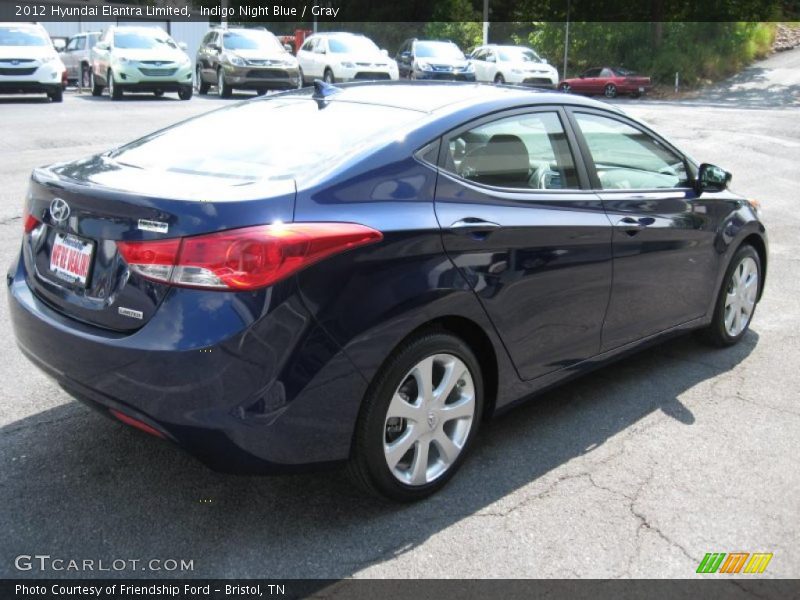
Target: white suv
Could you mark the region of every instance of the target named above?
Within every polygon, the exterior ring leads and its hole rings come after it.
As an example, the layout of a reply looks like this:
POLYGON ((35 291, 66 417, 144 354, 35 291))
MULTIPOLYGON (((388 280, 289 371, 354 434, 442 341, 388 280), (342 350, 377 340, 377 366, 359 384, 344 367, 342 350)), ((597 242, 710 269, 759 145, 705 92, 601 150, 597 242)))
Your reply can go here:
POLYGON ((398 80, 397 62, 388 57, 387 51, 379 49, 372 40, 363 35, 348 33, 325 33, 314 35, 308 38, 297 53, 303 83, 318 79, 322 79, 328 83, 343 82, 358 80, 398 80))
POLYGON ((110 26, 91 50, 91 87, 93 96, 100 96, 106 86, 113 101, 122 99, 124 91, 139 92, 150 92, 160 96, 167 92, 177 92, 181 100, 190 100, 193 93, 193 74, 192 61, 184 50, 186 44, 178 44, 165 32, 157 27, 127 26, 110 26))
POLYGON ((475 69, 477 82, 509 83, 548 88, 556 88, 559 79, 557 70, 543 59, 532 49, 521 46, 505 46, 493 45, 478 46, 471 54, 470 58, 475 69))
POLYGON ((42 25, 29 23, 0 23, 0 93, 46 93, 53 102, 63 102, 63 87, 66 82, 66 70, 53 45, 51 39, 42 25))

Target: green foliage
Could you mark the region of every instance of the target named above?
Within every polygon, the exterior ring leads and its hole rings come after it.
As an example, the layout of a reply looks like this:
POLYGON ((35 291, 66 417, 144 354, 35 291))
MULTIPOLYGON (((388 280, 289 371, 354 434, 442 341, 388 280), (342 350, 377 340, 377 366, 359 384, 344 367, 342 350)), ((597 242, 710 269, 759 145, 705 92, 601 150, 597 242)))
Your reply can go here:
MULTIPOLYGON (((715 80, 736 72, 750 62, 767 54, 775 35, 775 23, 666 22, 662 23, 591 23, 570 23, 568 76, 573 76, 591 66, 623 66, 651 75, 656 83, 671 83, 678 71, 683 84, 694 85, 706 80, 715 80)), ((563 61, 565 30, 564 23, 531 23, 528 32, 513 32, 508 41, 530 45, 561 68, 563 61)))
POLYGON ((480 13, 474 9, 471 0, 444 0, 437 3, 433 13, 434 18, 449 19, 440 21, 433 21, 425 25, 424 32, 424 37, 434 39, 448 39, 455 43, 466 52, 482 43, 482 26, 480 13))

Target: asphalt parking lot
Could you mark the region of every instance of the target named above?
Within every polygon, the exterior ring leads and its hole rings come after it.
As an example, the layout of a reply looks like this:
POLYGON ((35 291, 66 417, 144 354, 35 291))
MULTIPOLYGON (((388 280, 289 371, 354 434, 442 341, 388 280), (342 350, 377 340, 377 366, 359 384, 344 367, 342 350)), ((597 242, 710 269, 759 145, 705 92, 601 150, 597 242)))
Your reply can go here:
MULTIPOLYGON (((733 172, 733 189, 761 200, 772 246, 766 290, 747 337, 735 348, 711 351, 688 336, 665 343, 554 391, 486 425, 472 457, 452 483, 433 499, 411 506, 389 505, 361 496, 340 473, 254 478, 215 474, 176 449, 102 417, 75 402, 28 363, 13 343, 5 294, 0 295, 0 333, 4 347, 0 370, 0 577, 93 576, 99 573, 17 571, 13 561, 19 554, 43 554, 68 560, 193 559, 192 576, 296 578, 415 577, 691 577, 706 552, 770 552, 775 555, 763 577, 800 577, 800 405, 800 255, 798 251, 800 224, 800 49, 761 62, 733 80, 683 101, 620 100, 626 111, 649 122, 699 160, 721 165, 733 172)), ((180 102, 175 96, 127 98, 119 103, 70 91, 62 104, 0 96, 0 263, 8 265, 19 248, 22 205, 30 169, 38 165, 81 157, 228 103, 213 95, 180 102)), ((190 573, 134 571, 101 574, 135 577, 182 576, 190 573)))

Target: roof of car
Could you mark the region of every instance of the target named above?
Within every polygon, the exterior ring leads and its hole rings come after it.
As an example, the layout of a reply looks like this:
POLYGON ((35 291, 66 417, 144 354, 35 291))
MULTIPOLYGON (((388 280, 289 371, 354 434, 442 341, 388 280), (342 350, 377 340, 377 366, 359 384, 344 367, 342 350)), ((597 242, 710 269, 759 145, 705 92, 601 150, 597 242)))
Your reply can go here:
POLYGON ((528 104, 566 104, 601 107, 622 112, 617 107, 580 96, 568 95, 558 92, 546 92, 529 88, 478 83, 406 81, 391 82, 361 82, 337 85, 340 91, 326 98, 326 101, 342 101, 389 106, 430 113, 449 108, 499 101, 510 106, 528 104))

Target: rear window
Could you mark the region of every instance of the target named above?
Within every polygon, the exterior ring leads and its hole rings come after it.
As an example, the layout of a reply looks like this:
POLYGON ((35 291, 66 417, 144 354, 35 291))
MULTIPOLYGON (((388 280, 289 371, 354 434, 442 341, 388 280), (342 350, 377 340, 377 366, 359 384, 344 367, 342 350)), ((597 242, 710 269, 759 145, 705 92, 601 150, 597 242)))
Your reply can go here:
POLYGON ((332 101, 322 109, 312 100, 295 97, 250 101, 196 118, 127 145, 111 153, 110 157, 121 163, 153 171, 167 171, 251 182, 257 180, 294 179, 328 170, 361 151, 388 142, 402 134, 408 124, 423 117, 424 113, 391 107, 332 101))

